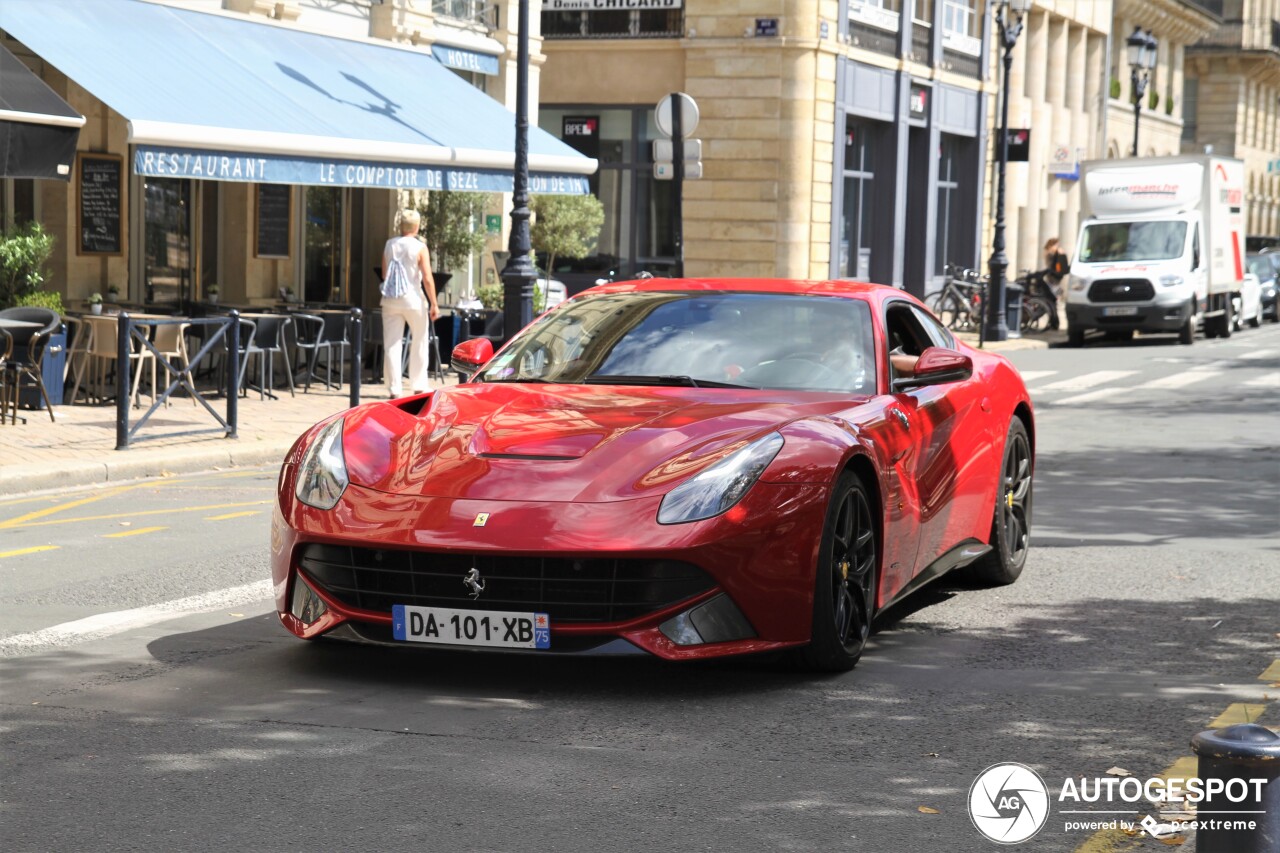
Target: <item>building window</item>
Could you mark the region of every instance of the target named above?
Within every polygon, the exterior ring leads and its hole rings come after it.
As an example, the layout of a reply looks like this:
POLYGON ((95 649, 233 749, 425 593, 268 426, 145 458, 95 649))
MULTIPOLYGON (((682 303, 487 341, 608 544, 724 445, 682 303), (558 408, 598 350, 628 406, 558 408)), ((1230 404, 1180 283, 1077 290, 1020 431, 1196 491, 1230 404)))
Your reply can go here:
POLYGON ((305 203, 303 284, 304 301, 318 303, 341 302, 341 253, 343 210, 342 200, 343 190, 337 187, 309 186, 304 189, 305 203))
POLYGON ((1195 143, 1198 129, 1198 96, 1199 80, 1195 78, 1184 79, 1182 107, 1183 129, 1182 127, 1181 141, 1188 143, 1195 143))
POLYGON ((167 304, 183 302, 190 297, 189 285, 191 270, 191 240, 192 182, 188 180, 146 177, 143 184, 144 199, 143 220, 144 260, 144 301, 148 304, 167 304))
POLYGON ((679 8, 668 9, 627 11, 607 9, 579 11, 543 11, 541 19, 542 36, 547 39, 600 38, 677 38, 683 36, 683 10, 679 8))
POLYGON ((901 0, 848 0, 847 14, 849 39, 854 46, 886 55, 898 55, 897 34, 900 28, 900 18, 901 0))
POLYGON ((934 268, 935 274, 944 270, 947 263, 955 262, 967 267, 968 255, 957 251, 965 217, 960 205, 959 165, 957 161, 954 137, 942 134, 938 170, 934 268))
POLYGON ((37 221, 35 179, 2 179, 0 183, 0 230, 19 228, 29 222, 37 221))
POLYGON ((976 0, 942 0, 942 24, 944 49, 967 57, 979 57, 981 53, 981 42, 975 6, 976 0))
POLYGON ((575 292, 614 272, 618 277, 630 277, 643 269, 663 276, 674 267, 674 241, 672 233, 673 187, 670 181, 656 181, 653 176, 652 142, 659 137, 651 108, 627 108, 542 106, 539 111, 539 126, 600 163, 598 171, 588 179, 591 192, 602 202, 606 217, 593 254, 581 260, 558 262, 553 274, 575 292))
POLYGON ((496 14, 497 6, 481 0, 432 0, 431 7, 434 15, 468 22, 481 24, 490 29, 496 29, 496 14))
POLYGON ((842 214, 838 259, 838 276, 866 281, 871 280, 873 253, 877 219, 875 188, 875 174, 879 138, 882 134, 881 123, 850 118, 847 122, 844 156, 842 214))
POLYGON ((931 56, 932 28, 934 0, 915 0, 912 18, 912 31, 911 35, 912 49, 916 61, 929 63, 931 56))

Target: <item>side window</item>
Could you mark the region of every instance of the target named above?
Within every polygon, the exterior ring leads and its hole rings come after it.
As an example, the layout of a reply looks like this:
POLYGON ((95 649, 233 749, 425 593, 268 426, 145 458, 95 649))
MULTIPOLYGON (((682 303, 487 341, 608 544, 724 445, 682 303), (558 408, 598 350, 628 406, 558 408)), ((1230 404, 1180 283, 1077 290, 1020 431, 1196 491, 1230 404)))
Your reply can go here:
POLYGON ((954 338, 951 333, 929 314, 912 304, 911 311, 923 327, 931 341, 933 346, 954 349, 955 343, 954 338))
POLYGON ((885 327, 888 351, 887 356, 890 367, 890 381, 906 372, 895 363, 893 356, 919 357, 929 346, 935 345, 913 307, 908 302, 896 301, 889 305, 886 312, 885 327))

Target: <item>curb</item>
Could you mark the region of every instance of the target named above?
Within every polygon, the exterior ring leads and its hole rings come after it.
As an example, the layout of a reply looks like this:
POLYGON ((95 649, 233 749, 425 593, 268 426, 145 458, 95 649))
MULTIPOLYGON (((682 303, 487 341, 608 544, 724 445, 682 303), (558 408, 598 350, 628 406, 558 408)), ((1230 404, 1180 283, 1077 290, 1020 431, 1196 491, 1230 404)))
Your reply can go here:
POLYGON ((7 465, 0 467, 0 496, 9 497, 40 491, 69 488, 223 469, 261 466, 280 463, 297 438, 253 442, 252 446, 148 451, 109 451, 119 456, 99 461, 73 461, 54 463, 7 465))
MULTIPOLYGON (((991 352, 1038 349, 1047 349, 1051 346, 1049 341, 1041 338, 1024 338, 1009 339, 1004 341, 988 341, 983 344, 982 350, 991 352)), ((961 333, 953 333, 957 338, 972 347, 978 348, 978 338, 977 334, 961 333)))

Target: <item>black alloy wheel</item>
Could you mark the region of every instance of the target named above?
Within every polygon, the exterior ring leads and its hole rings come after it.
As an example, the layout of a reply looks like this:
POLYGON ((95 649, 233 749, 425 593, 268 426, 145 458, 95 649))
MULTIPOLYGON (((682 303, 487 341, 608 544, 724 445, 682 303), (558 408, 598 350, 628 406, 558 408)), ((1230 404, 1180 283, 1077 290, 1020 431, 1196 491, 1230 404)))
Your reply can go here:
POLYGON ((995 504, 990 544, 993 550, 971 565, 969 574, 980 581, 997 584, 1012 584, 1020 575, 1025 564, 1029 547, 1029 532, 1032 514, 1033 470, 1029 439, 1023 422, 1015 416, 1011 421, 1007 434, 995 504))
POLYGON ((846 671, 855 666, 864 651, 875 615, 878 554, 876 521, 866 487, 855 474, 846 470, 838 479, 828 509, 816 570, 811 644, 799 651, 799 665, 808 670, 835 672, 846 671))

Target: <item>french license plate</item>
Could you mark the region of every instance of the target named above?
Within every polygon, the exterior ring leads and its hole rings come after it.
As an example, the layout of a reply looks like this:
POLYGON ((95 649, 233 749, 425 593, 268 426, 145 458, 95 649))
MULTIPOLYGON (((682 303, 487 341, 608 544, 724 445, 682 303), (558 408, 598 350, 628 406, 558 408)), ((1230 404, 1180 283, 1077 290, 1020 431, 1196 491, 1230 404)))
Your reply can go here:
POLYGON ((1103 308, 1103 316, 1135 316, 1138 312, 1137 306, 1114 306, 1103 308))
POLYGON ((393 605, 393 636, 398 641, 507 648, 550 649, 550 630, 548 614, 542 613, 502 612, 398 605, 393 605))

